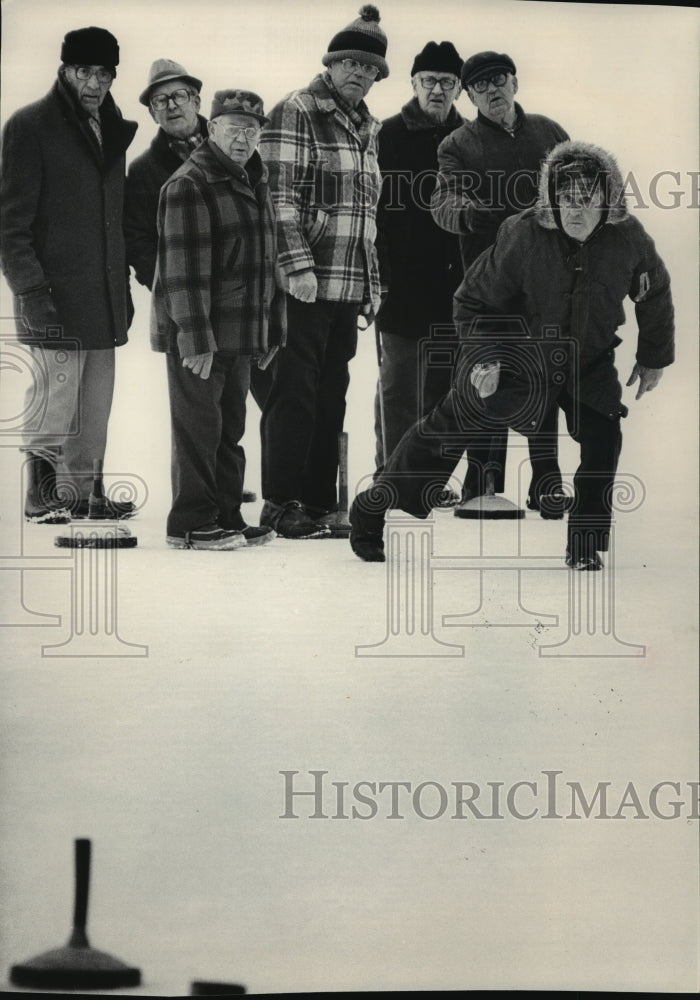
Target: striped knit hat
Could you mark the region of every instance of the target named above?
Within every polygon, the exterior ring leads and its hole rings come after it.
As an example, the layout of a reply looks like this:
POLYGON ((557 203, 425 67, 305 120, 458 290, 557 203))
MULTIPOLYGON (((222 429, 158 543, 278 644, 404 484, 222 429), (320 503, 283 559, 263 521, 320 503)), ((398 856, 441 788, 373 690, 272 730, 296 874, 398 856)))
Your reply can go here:
POLYGON ((323 65, 328 66, 333 63, 347 58, 354 59, 363 64, 375 65, 379 70, 379 79, 389 76, 389 68, 385 58, 387 47, 387 39, 383 30, 379 27, 380 15, 378 10, 374 5, 367 4, 361 7, 359 17, 334 36, 329 44, 327 53, 322 57, 323 65))

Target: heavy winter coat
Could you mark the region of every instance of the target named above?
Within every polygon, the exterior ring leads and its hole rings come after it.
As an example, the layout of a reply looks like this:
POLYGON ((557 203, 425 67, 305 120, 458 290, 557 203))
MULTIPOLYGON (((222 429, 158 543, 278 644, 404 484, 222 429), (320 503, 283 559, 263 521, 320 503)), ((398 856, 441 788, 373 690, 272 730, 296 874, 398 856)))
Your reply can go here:
POLYGON ((516 102, 516 122, 512 133, 487 118, 479 112, 475 120, 467 122, 445 139, 438 150, 439 177, 432 199, 432 211, 436 222, 447 231, 459 234, 464 270, 494 241, 499 225, 507 218, 535 204, 537 197, 539 171, 546 154, 557 144, 569 138, 561 125, 543 116, 526 114, 516 102), (471 206, 476 200, 492 212, 488 224, 475 233, 471 228, 471 206))
POLYGON ((162 187, 158 212, 159 245, 151 311, 151 345, 154 350, 175 353, 183 357, 222 350, 239 355, 261 356, 273 345, 285 342, 285 297, 278 284, 275 213, 268 187, 267 171, 256 151, 247 164, 247 171, 227 157, 207 139, 162 187))
MULTIPOLYGON (((12 114, 3 132, 0 202, 2 208, 0 252, 3 272, 14 295, 18 338, 23 342, 36 342, 48 327, 62 326, 66 347, 79 346, 85 349, 107 349, 125 343, 132 314, 122 223, 126 151, 137 129, 137 123, 125 120, 108 92, 100 108, 102 151, 83 111, 60 76, 48 95, 12 114)), ((58 341, 45 341, 48 347, 64 345, 58 341)))
POLYGON ((321 300, 379 304, 379 279, 375 245, 376 233, 376 206, 381 182, 377 160, 377 135, 381 123, 370 115, 365 103, 361 102, 356 110, 363 122, 359 128, 335 99, 323 75, 319 75, 306 88, 294 91, 273 108, 262 136, 260 152, 270 171, 270 184, 278 215, 280 265, 285 276, 313 269, 318 283, 317 298, 321 300))
POLYGON ((382 290, 386 289, 376 322, 382 331, 415 340, 428 336, 431 323, 448 324, 452 322, 453 295, 463 275, 458 237, 437 226, 431 215, 430 201, 437 177, 437 149, 444 138, 464 123, 454 106, 443 124, 437 123, 422 111, 417 99, 413 98, 398 114, 384 121, 378 138, 378 159, 383 181, 377 212, 377 244, 382 290))
MULTIPOLYGON (((184 159, 172 149, 170 137, 159 127, 148 149, 133 160, 127 170, 124 215, 124 229, 126 244, 127 262, 134 270, 137 281, 152 290, 155 271, 158 239, 157 215, 160 190, 165 182, 179 167, 184 159)), ((198 118, 200 135, 205 139, 208 134, 205 118, 201 114, 198 118)))
POLYGON ((622 342, 615 332, 625 320, 623 301, 628 295, 634 303, 638 328, 637 361, 648 368, 663 368, 674 361, 674 318, 669 275, 650 238, 637 219, 629 215, 624 196, 622 175, 615 161, 605 151, 586 143, 564 142, 551 152, 541 173, 538 205, 504 221, 493 247, 483 253, 469 269, 455 297, 455 320, 466 343, 459 366, 464 376, 474 361, 499 360, 502 364, 499 389, 484 401, 486 411, 524 432, 535 428, 538 418, 533 411, 544 412, 564 387, 577 400, 614 420, 626 414, 614 361, 614 350, 622 342), (609 178, 609 209, 606 220, 583 244, 573 240, 563 232, 550 192, 550 175, 564 156, 568 162, 573 154, 595 159, 609 178))

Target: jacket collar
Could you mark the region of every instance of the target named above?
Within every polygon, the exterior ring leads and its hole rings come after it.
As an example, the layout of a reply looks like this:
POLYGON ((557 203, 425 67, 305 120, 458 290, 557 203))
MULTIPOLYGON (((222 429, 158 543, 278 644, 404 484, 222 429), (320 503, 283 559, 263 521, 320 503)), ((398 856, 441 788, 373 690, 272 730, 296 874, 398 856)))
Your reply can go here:
MULTIPOLYGON (((155 152, 165 154, 171 152, 170 145, 172 139, 160 126, 153 139, 151 144, 155 152)), ((208 136, 207 120, 203 115, 198 115, 198 132, 205 140, 208 136)))
POLYGON ((96 156, 108 164, 123 155, 130 144, 138 128, 137 122, 124 119, 111 94, 107 93, 100 108, 100 126, 103 143, 101 154, 87 120, 89 115, 79 102, 60 72, 51 92, 67 116, 72 119, 81 130, 96 156))
MULTIPOLYGON (((313 97, 320 112, 330 114, 339 111, 350 119, 349 113, 334 95, 327 82, 326 74, 318 74, 312 81, 307 88, 313 97)), ((379 126, 379 120, 373 117, 366 103, 363 98, 359 103, 354 111, 369 123, 375 123, 379 126)))
POLYGON ((441 123, 435 121, 421 109, 418 99, 414 96, 401 110, 401 115, 405 125, 409 131, 430 130, 439 130, 452 131, 463 123, 464 119, 452 105, 445 121, 441 123))
POLYGON ((225 180, 232 180, 242 189, 250 194, 261 184, 266 183, 268 179, 268 171, 257 150, 252 155, 249 162, 251 166, 250 173, 229 158, 208 139, 192 153, 188 162, 196 163, 208 183, 216 183, 225 180), (251 183, 250 177, 258 179, 251 183))
POLYGON ((503 126, 489 119, 478 110, 477 119, 480 124, 493 130, 503 132, 518 132, 524 125, 526 117, 521 105, 515 102, 516 119, 512 129, 507 129, 503 126))

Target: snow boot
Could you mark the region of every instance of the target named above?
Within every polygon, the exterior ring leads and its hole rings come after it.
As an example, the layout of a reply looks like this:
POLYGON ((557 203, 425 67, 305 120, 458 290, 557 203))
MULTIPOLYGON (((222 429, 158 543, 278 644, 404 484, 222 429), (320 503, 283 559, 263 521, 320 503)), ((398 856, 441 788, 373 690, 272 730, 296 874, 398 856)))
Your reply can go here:
POLYGON ((25 520, 31 523, 40 524, 66 524, 71 522, 71 515, 68 509, 59 505, 56 499, 56 474, 55 469, 51 462, 42 456, 27 452, 27 490, 25 500, 24 512, 25 520))

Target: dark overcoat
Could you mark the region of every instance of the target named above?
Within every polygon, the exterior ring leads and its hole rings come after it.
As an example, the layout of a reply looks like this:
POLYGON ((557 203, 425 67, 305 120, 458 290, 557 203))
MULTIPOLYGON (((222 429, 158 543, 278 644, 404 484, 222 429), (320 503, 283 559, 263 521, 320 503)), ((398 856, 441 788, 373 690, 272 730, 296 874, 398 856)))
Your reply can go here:
MULTIPOLYGON (((102 149, 67 84, 59 77, 49 94, 12 114, 3 131, 0 189, 1 220, 0 255, 4 274, 14 295, 19 341, 35 343, 47 326, 61 326, 68 345, 87 349, 107 349, 125 343, 132 314, 122 223, 125 168, 125 153, 138 127, 136 122, 125 120, 108 92, 100 108, 102 149), (33 330, 22 317, 30 314, 33 330)), ((46 346, 61 346, 58 342, 47 341, 46 346)))
POLYGON ((377 213, 377 246, 383 297, 377 320, 380 331, 415 340, 428 336, 431 324, 452 324, 452 297, 463 275, 458 237, 440 228, 432 218, 430 205, 437 174, 437 150, 443 139, 462 125, 463 119, 453 106, 445 123, 435 123, 422 110, 414 97, 398 114, 384 121, 378 137, 379 164, 382 175, 382 186, 377 213))

